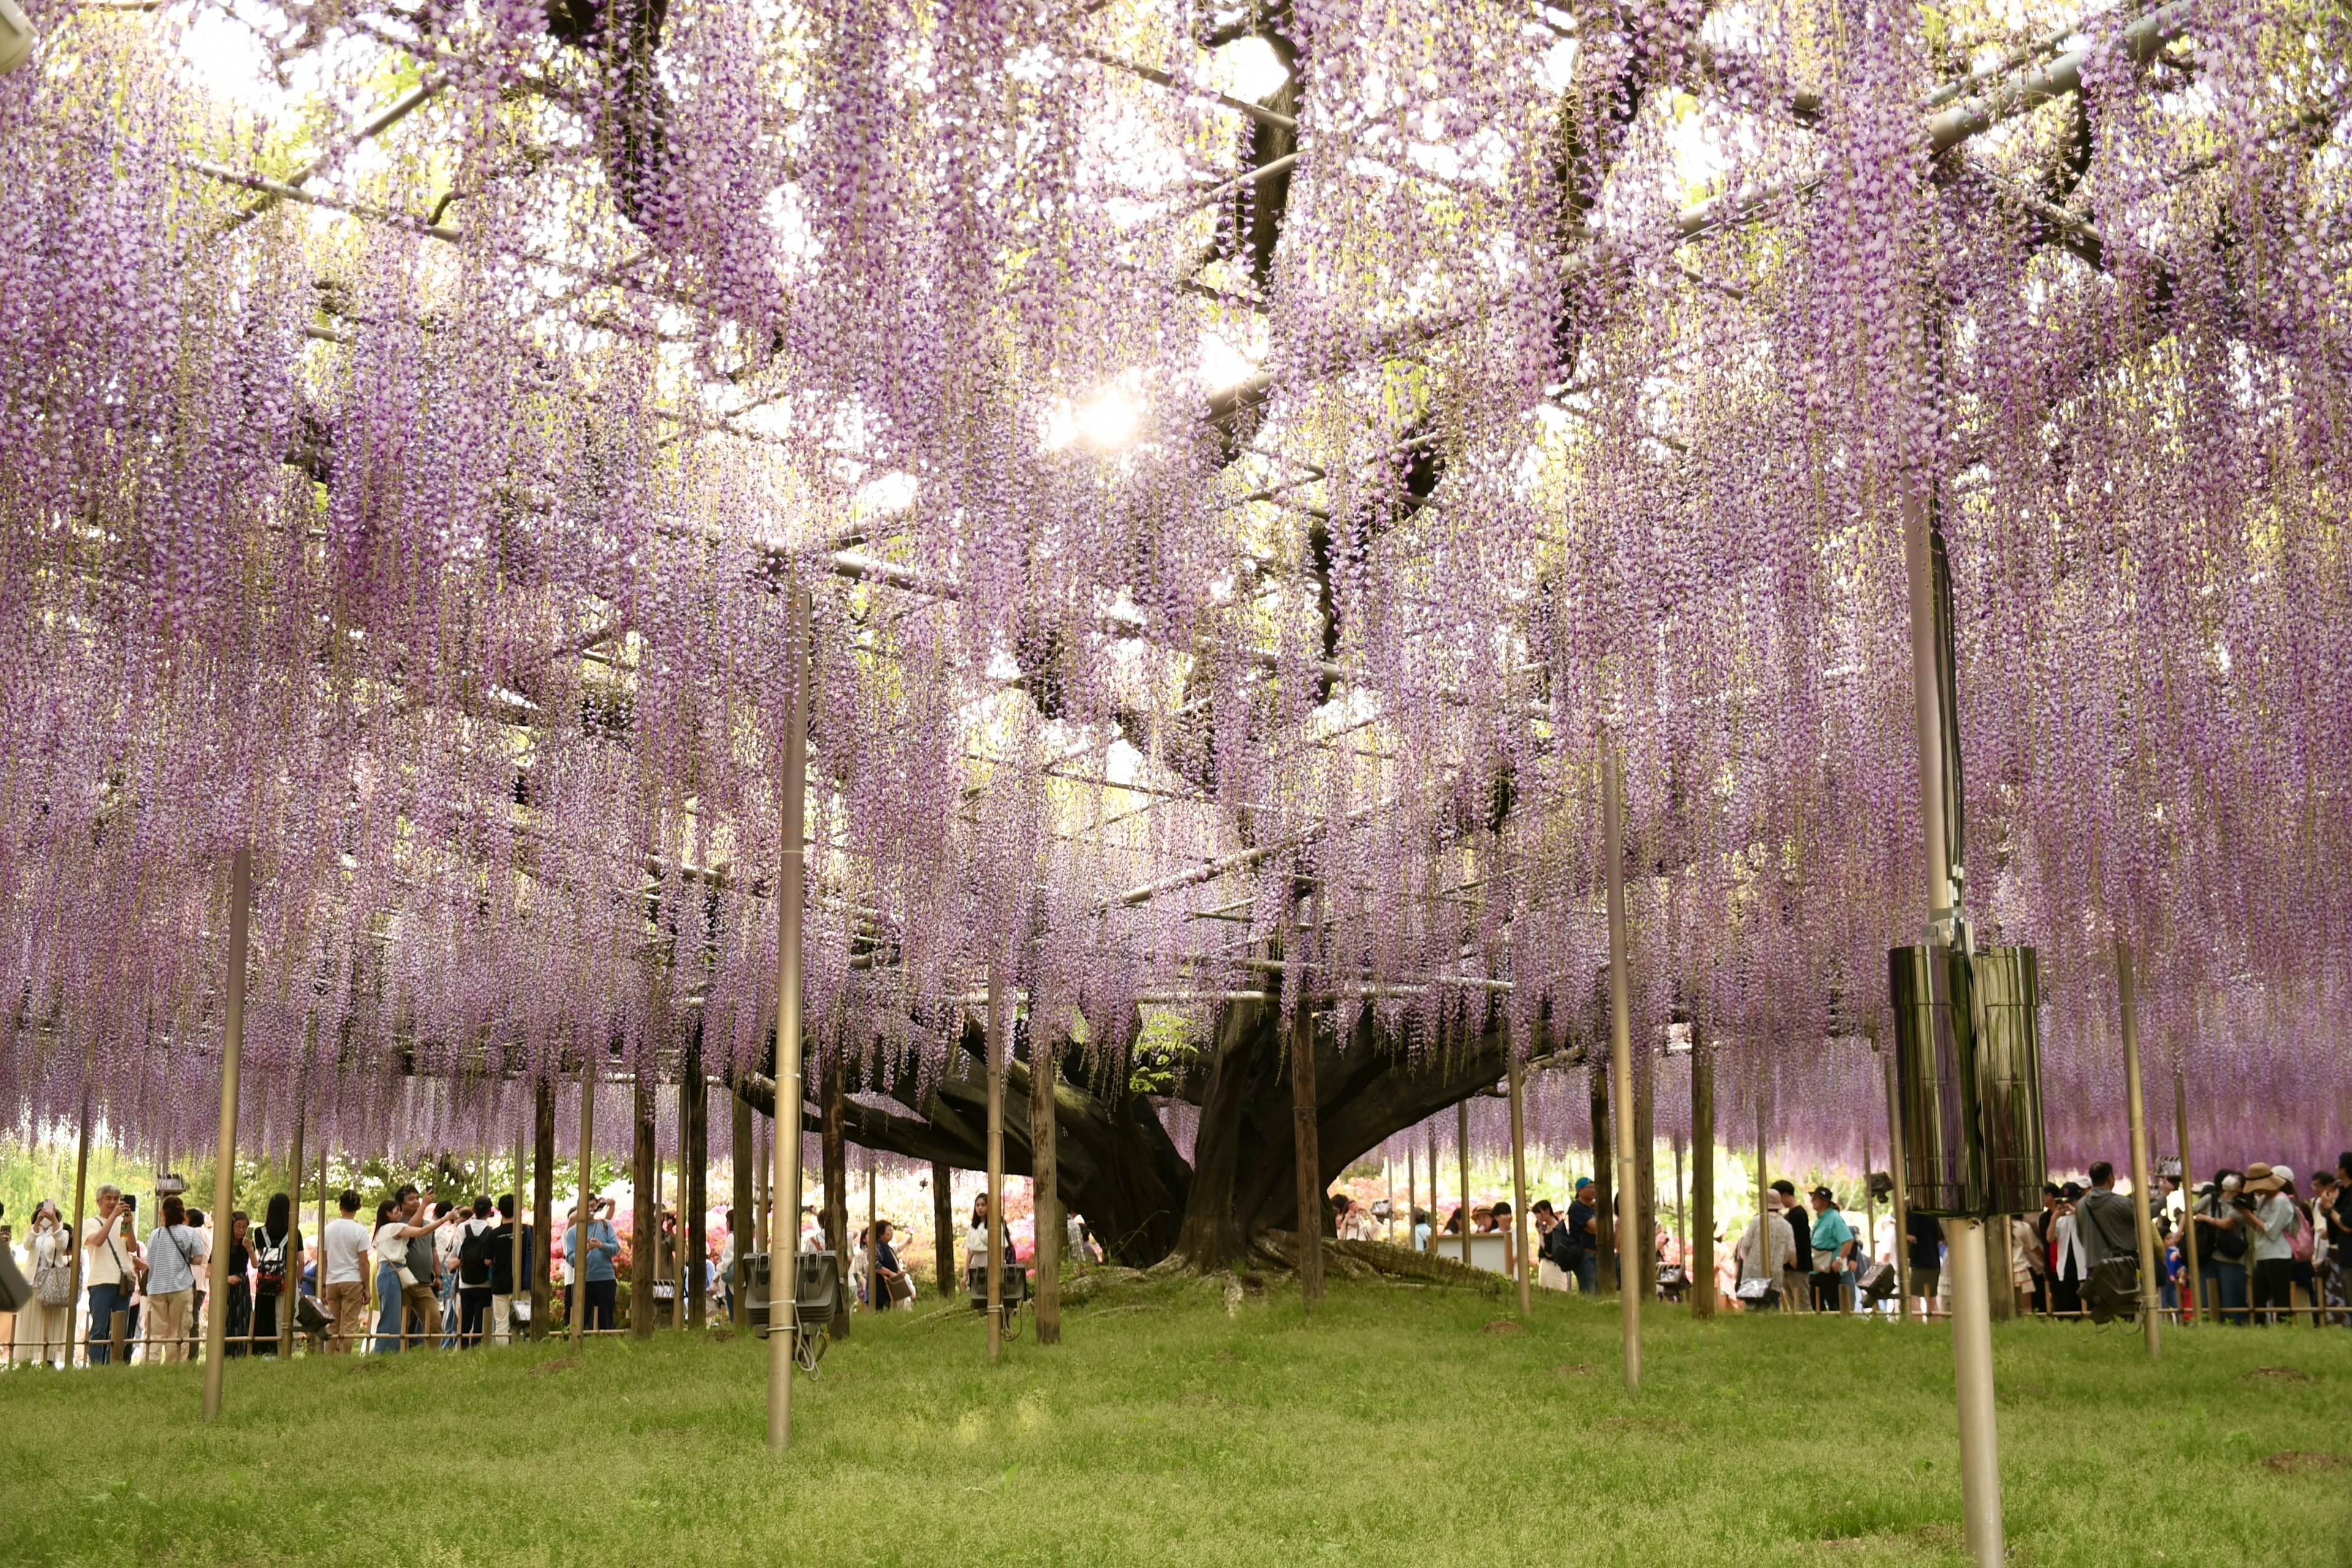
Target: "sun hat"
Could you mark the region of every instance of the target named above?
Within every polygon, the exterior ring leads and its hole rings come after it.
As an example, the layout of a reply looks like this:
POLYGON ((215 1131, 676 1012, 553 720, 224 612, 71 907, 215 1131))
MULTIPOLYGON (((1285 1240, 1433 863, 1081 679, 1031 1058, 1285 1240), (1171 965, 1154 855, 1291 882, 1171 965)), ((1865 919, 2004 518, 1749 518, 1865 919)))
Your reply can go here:
POLYGON ((2284 1186, 2285 1181, 2274 1172, 2273 1167, 2261 1162, 2252 1162, 2247 1168, 2241 1190, 2249 1193, 2264 1193, 2276 1192, 2284 1186))

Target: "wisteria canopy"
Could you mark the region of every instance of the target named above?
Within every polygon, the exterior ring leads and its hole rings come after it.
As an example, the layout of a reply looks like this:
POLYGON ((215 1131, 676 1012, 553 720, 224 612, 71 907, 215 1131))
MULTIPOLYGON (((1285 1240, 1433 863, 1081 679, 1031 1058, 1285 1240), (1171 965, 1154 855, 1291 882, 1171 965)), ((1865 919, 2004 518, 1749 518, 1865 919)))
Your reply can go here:
POLYGON ((1636 1041, 1688 1024, 1736 1107, 1767 1084, 1777 1136, 1840 1152, 1885 1122, 1876 1058, 1888 944, 1916 940, 1924 908, 1902 516, 1926 506, 1951 563, 1969 906, 1986 937, 2042 949, 2053 1154, 2120 1148, 2114 942, 2133 942, 2154 1084, 2180 1074, 2211 1155, 2248 1154, 2345 1100, 2351 906, 2352 13, 2307 0, 1892 5, 1884 0, 1296 0, 1238 12, 1144 0, 29 0, 37 47, 0 85, 0 905, 10 1017, 0 1093, 31 1128, 95 1113, 134 1148, 191 1150, 213 1117, 231 851, 256 862, 246 1127, 281 1142, 298 1103, 344 1149, 503 1141, 518 1088, 596 1064, 758 1087, 771 1070, 791 595, 813 595, 806 1043, 865 1144, 969 1163, 945 1110, 990 977, 1068 1052, 1062 1115, 1101 1163, 1128 1148, 1176 1205, 1213 1142, 1288 1179, 1279 1058, 1296 1006, 1316 1013, 1331 1171, 1529 1056, 1575 1055, 1605 1026, 1598 758, 1614 747, 1626 778, 1636 1041))

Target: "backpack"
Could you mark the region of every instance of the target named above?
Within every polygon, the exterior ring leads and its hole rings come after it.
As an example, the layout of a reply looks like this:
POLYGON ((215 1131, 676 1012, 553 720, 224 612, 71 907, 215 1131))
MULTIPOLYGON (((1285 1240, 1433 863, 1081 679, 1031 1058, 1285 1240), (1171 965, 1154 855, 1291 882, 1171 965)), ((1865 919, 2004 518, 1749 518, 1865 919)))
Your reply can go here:
POLYGON ((490 1226, 468 1231, 462 1240, 459 1250, 460 1284, 478 1287, 488 1283, 493 1262, 495 1229, 490 1226))

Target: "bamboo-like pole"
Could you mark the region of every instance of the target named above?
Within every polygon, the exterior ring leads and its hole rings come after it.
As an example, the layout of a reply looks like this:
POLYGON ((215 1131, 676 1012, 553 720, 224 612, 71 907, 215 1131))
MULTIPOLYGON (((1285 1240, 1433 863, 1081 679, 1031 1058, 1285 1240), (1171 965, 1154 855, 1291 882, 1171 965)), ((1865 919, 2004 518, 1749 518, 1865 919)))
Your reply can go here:
POLYGON ((632 1131, 633 1231, 630 1279, 632 1291, 629 1330, 632 1338, 646 1338, 654 1331, 659 1314, 655 1288, 659 1273, 659 1164, 656 1141, 656 1103, 653 1085, 642 1063, 631 1075, 632 1131))
POLYGON ((1612 1109, 1618 1183, 1617 1191, 1619 1275, 1624 1384, 1629 1395, 1639 1395, 1642 1372, 1641 1308, 1648 1270, 1643 1260, 1650 1244, 1641 1233, 1634 1142, 1638 1119, 1632 1064, 1628 934, 1623 885, 1622 813, 1619 764, 1613 746, 1603 742, 1604 847, 1611 958, 1610 981, 1612 1018, 1611 1078, 1615 1102, 1612 1109))
POLYGON ((530 1268, 531 1324, 529 1338, 535 1342, 545 1340, 552 1313, 552 1248, 555 1230, 553 1205, 557 1162, 554 1131, 554 1081, 551 1069, 549 1076, 536 1080, 532 1087, 532 1160, 530 1268))
POLYGON ((1387 1240, 1391 1245, 1394 1245, 1395 1215, 1393 1171, 1391 1158, 1384 1150, 1382 1163, 1382 1167, 1385 1198, 1388 1207, 1386 1224, 1387 1240))
POLYGON ((583 1045, 583 1053, 578 1172, 579 1195, 576 1242, 567 1244, 566 1266, 571 1276, 572 1309, 569 1317, 569 1339, 575 1353, 584 1342, 584 1323, 588 1315, 585 1258, 593 1219, 592 1167, 593 1115, 596 1084, 594 1051, 583 1045))
POLYGON ((1467 1096, 1457 1101, 1457 1146, 1460 1188, 1457 1216, 1461 1260, 1465 1267, 1472 1266, 1472 1247, 1471 1184, 1467 1096))
POLYGON ((513 1169, 510 1188, 511 1209, 510 1263, 507 1342, 511 1345, 521 1342, 521 1315, 518 1310, 526 1277, 526 1187, 527 1152, 530 1141, 530 1108, 532 1100, 519 1065, 516 1079, 516 1115, 513 1169))
MULTIPOLYGON (((304 1153, 304 1100, 308 1084, 299 1085, 294 1105, 294 1122, 289 1166, 290 1174, 289 1212, 284 1247, 281 1280, 278 1300, 279 1355, 281 1361, 292 1359, 294 1307, 299 1297, 299 1192, 304 1153)), ((303 1078, 307 1079, 308 1059, 306 1056, 303 1078)))
POLYGON ((1507 1087, 1511 1129, 1514 1193, 1514 1257, 1521 1315, 1532 1314, 1531 1269, 1528 1253, 1528 1187, 1526 1163, 1524 1101, 1525 1065, 1515 1049, 1508 1052, 1507 1087))
POLYGON ((1715 1126, 1713 1050, 1706 1041, 1694 1039, 1691 1065, 1692 1081, 1692 1215, 1690 1284, 1693 1318, 1702 1320, 1712 1318, 1716 1310, 1714 1184, 1715 1126))
POLYGON ((729 1283, 731 1324, 738 1331, 749 1327, 743 1261, 755 1248, 754 1238, 759 1235, 760 1223, 752 1170, 755 1152, 751 1106, 739 1094, 730 1091, 730 1184, 732 1272, 729 1283))
POLYGON ((2140 1274, 2140 1314, 2146 1352, 2151 1362, 2159 1358, 2161 1350, 2158 1255, 2149 1202, 2154 1188, 2137 1025, 2135 978, 2130 943, 2119 933, 2116 940, 2116 962, 2125 1071, 2135 1223, 2140 1274))
MULTIPOLYGON (((320 1299, 323 1307, 327 1290, 324 1237, 329 1205, 327 1159, 328 1152, 324 1112, 322 1108, 319 1142, 318 1164, 319 1168, 317 1220, 314 1237, 319 1254, 316 1275, 320 1299)), ((294 1291, 298 1301, 299 1298, 299 1268, 298 1259, 292 1268, 294 1291)), ((320 1348, 333 1342, 333 1329, 331 1323, 320 1348)))
POLYGON ((1418 1202, 1417 1154, 1408 1132, 1406 1142, 1408 1155, 1406 1234, 1405 1244, 1410 1250, 1415 1241, 1413 1215, 1418 1202))
POLYGON ((951 1184, 951 1170, 946 1161, 932 1162, 931 1184, 933 1206, 935 1288, 943 1306, 951 1300, 956 1285, 953 1249, 954 1245, 951 1184))
POLYGON ((1293 1008, 1290 1057, 1297 1227, 1297 1273, 1303 1308, 1309 1314, 1324 1296, 1321 1224, 1328 1206, 1319 1160, 1319 1101, 1315 1074, 1313 1017, 1303 994, 1293 1008))
POLYGON ((1908 1262, 1910 1244, 1907 1224, 1907 1192, 1905 1147, 1894 1050, 1890 1049, 1885 1058, 1885 1094, 1889 1118, 1889 1148, 1892 1196, 1895 1230, 1895 1256, 1898 1283, 1898 1322, 1907 1321, 1911 1312, 1910 1267, 1908 1262))
POLYGON ((773 1115, 769 1300, 770 1314, 767 1443, 772 1452, 782 1453, 791 1446, 792 1378, 797 1342, 797 1237, 803 1119, 803 924, 804 912, 806 743, 813 675, 810 595, 804 587, 793 592, 788 649, 791 669, 782 767, 775 1041, 776 1078, 773 1115))
POLYGON ((2189 1152, 2184 1073, 2178 1069, 2174 1075, 2176 1131, 2179 1144, 2183 1206, 2181 1242, 2189 1279, 2189 1299, 2184 1305, 2181 1321, 2200 1321, 2204 1307, 2201 1287, 2201 1273, 2194 1228, 2197 1196, 2189 1152))
POLYGON ((878 1262, 878 1164, 872 1151, 868 1149, 868 1223, 866 1235, 866 1245, 867 1262, 866 1300, 870 1310, 879 1311, 882 1308, 878 1262))
POLYGON ((220 1102, 214 1203, 216 1242, 209 1258, 208 1281, 209 1308, 205 1331, 205 1355, 202 1394, 204 1420, 215 1421, 221 1413, 226 1358, 226 1284, 237 1131, 239 1075, 245 1020, 251 893, 251 852, 248 845, 239 844, 232 858, 229 952, 220 1080, 220 1102))
MULTIPOLYGON (((80 1100, 69 1271, 69 1288, 66 1331, 68 1341, 66 1365, 69 1370, 73 1364, 76 1349, 73 1323, 74 1306, 82 1300, 84 1248, 81 1233, 86 1221, 90 1113, 90 1081, 94 1062, 95 1035, 86 1044, 80 1100)), ((100 1326, 93 1322, 85 1324, 84 1341, 97 1336, 100 1326)))
POLYGON ((1003 1334, 1003 993, 995 965, 991 964, 987 978, 985 1046, 987 1223, 985 1227, 986 1328, 986 1354, 992 1366, 1002 1361, 1003 1334))
POLYGON ((1033 1007, 1030 1016, 1031 1066, 1030 1079, 1034 1254, 1036 1280, 1033 1310, 1036 1342, 1040 1345, 1056 1344, 1060 1342, 1059 1279, 1065 1229, 1058 1189, 1057 1137, 1055 1089, 1059 1078, 1060 1043, 1044 1026, 1044 1021, 1033 1007))
POLYGON ((1770 1193, 1767 1157, 1767 1116, 1759 1063, 1758 1079, 1755 1089, 1756 1149, 1756 1176, 1758 1194, 1757 1246, 1751 1252, 1760 1278, 1767 1285, 1766 1299, 1771 1299, 1780 1289, 1780 1280, 1769 1256, 1769 1205, 1770 1193))

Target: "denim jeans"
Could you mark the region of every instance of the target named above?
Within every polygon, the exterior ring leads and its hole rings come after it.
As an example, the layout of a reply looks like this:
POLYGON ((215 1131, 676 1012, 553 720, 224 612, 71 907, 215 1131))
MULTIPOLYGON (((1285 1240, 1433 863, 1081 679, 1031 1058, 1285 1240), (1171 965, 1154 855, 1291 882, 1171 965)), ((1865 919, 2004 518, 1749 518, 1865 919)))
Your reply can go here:
POLYGON ((2248 1269, 2242 1262, 2230 1262, 2216 1258, 2210 1263, 2205 1289, 2209 1303, 2218 1297, 2220 1321, 2242 1324, 2248 1322, 2249 1289, 2248 1269))
POLYGON ((376 1283, 379 1310, 373 1349, 377 1353, 398 1353, 402 1347, 402 1288, 396 1270, 389 1265, 379 1264, 376 1283))
MULTIPOLYGON (((111 1320, 114 1313, 130 1306, 129 1294, 118 1284, 91 1284, 88 1289, 88 1359, 90 1365, 110 1364, 111 1320)), ((126 1345, 136 1336, 135 1314, 126 1334, 126 1345)))
POLYGON ((1584 1294, 1596 1296, 1599 1292, 1598 1258, 1595 1252, 1587 1250, 1576 1254, 1570 1271, 1576 1279, 1578 1291, 1584 1294))

